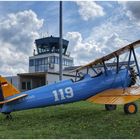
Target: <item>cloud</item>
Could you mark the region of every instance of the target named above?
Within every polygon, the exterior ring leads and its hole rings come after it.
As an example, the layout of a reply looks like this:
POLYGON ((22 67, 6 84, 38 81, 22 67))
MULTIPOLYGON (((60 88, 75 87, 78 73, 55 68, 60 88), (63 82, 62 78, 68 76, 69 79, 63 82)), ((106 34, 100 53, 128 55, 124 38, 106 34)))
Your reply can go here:
POLYGON ((94 60, 110 53, 123 46, 128 44, 128 41, 121 39, 121 38, 117 33, 113 33, 109 36, 104 36, 106 37, 101 36, 100 39, 94 39, 94 40, 90 38, 86 39, 83 39, 82 35, 78 32, 68 32, 66 36, 66 38, 70 41, 69 48, 71 52, 71 54, 75 59, 74 58, 76 66, 77 65, 82 65, 90 62, 94 60), (100 40, 100 42, 98 41, 96 40, 100 40))
POLYGON ((82 35, 78 32, 68 32, 66 36, 66 37, 70 42, 69 47, 72 57, 74 57, 75 64, 78 65, 82 64, 88 61, 92 58, 91 53, 92 55, 93 50, 99 51, 100 53, 100 50, 96 45, 94 42, 85 42, 82 37, 82 35))
MULTIPOLYGON (((71 52, 71 54, 74 58, 75 63, 76 65, 80 65, 85 64, 94 60, 110 53, 122 47, 139 39, 140 33, 140 29, 138 24, 133 20, 133 21, 128 18, 128 15, 126 15, 126 11, 120 5, 116 7, 116 8, 109 17, 108 15, 105 20, 102 20, 102 23, 97 24, 99 25, 94 26, 91 28, 89 33, 86 37, 79 32, 68 32, 66 36, 66 38, 70 41, 69 48, 71 52)), ((138 49, 137 51, 137 57, 140 58, 139 52, 140 52, 138 49)), ((122 60, 128 60, 123 58, 126 58, 122 56, 122 60)))
POLYGON ((38 31, 43 25, 43 19, 38 19, 36 13, 31 10, 26 10, 24 11, 15 13, 11 13, 9 14, 4 18, 0 19, 0 45, 1 49, 0 56, 0 64, 1 66, 0 73, 6 75, 14 75, 17 73, 23 72, 27 72, 28 66, 28 58, 31 53, 33 49, 34 44, 34 40, 39 37, 38 31))
POLYGON ((78 11, 82 18, 82 19, 86 21, 90 19, 93 19, 100 16, 104 16, 105 14, 103 10, 103 7, 102 7, 95 2, 91 1, 78 1, 75 3, 79 6, 79 10, 78 11))
POLYGON ((79 32, 68 32, 66 36, 66 37, 70 42, 69 47, 72 57, 76 58, 74 60, 76 65, 82 65, 108 54, 115 50, 117 48, 118 50, 118 46, 121 47, 121 45, 125 44, 126 46, 126 42, 120 39, 120 37, 116 34, 112 34, 111 36, 103 38, 101 42, 98 42, 92 39, 88 40, 84 40, 79 32))
POLYGON ((130 19, 131 20, 135 20, 135 21, 140 23, 140 13, 139 15, 140 11, 140 1, 127 1, 123 2, 118 2, 123 5, 124 10, 125 10, 127 15, 130 19))

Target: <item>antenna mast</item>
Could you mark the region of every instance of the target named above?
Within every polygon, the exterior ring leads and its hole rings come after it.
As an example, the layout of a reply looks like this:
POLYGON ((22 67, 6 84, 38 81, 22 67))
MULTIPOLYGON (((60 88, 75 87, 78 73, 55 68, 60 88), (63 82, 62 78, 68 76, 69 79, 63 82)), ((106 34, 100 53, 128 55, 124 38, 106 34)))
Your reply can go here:
POLYGON ((62 69, 63 71, 62 66, 62 52, 63 42, 62 37, 63 39, 62 34, 63 34, 62 31, 63 33, 62 28, 62 1, 60 1, 59 6, 59 74, 60 72, 59 79, 61 81, 63 77, 62 69))

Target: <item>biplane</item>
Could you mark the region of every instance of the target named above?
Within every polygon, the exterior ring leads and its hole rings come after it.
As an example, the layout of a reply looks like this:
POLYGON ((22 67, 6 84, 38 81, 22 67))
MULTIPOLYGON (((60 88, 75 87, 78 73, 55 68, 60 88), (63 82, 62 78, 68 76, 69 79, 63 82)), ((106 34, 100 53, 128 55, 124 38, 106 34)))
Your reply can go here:
POLYGON ((96 60, 90 63, 71 71, 71 73, 75 73, 75 80, 70 79, 61 81, 57 83, 47 85, 27 91, 21 93, 11 84, 3 77, 0 77, 0 112, 6 115, 6 118, 11 118, 11 112, 44 107, 63 104, 75 102, 83 100, 86 101, 105 105, 105 109, 109 111, 116 109, 117 105, 124 105, 124 112, 127 114, 135 114, 138 110, 137 104, 133 102, 140 98, 140 86, 136 84, 139 76, 140 79, 140 72, 136 55, 135 49, 140 46, 140 40, 132 43, 111 53, 96 60), (123 57, 124 54, 127 54, 127 60, 124 65, 121 61, 121 56, 123 57), (108 61, 113 62, 109 66, 106 62, 108 61), (133 57, 133 62, 132 60, 133 57))

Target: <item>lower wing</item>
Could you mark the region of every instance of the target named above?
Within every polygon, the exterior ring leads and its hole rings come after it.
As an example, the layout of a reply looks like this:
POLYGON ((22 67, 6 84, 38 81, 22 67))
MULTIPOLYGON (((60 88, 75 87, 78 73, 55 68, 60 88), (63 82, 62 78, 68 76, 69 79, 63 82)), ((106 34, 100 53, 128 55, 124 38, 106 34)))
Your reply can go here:
POLYGON ((136 86, 138 87, 132 87, 123 89, 121 88, 117 89, 113 89, 107 90, 97 94, 96 95, 91 97, 87 99, 87 101, 96 103, 101 104, 125 104, 131 102, 132 102, 139 99, 140 97, 140 87, 136 86))

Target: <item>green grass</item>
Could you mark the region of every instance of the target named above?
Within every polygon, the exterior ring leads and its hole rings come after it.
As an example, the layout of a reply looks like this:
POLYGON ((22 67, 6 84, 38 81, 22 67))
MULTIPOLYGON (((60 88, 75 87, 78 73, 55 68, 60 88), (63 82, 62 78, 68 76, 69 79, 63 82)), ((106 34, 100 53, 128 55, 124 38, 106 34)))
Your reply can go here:
MULTIPOLYGON (((13 117, 13 120, 5 120, 3 115, 0 116, 0 138, 37 138, 93 138, 122 138, 120 139, 127 138, 140 138, 140 111, 134 115, 125 115, 123 111, 123 106, 118 106, 116 111, 105 111, 103 105, 98 105, 86 102, 80 102, 76 103, 57 106, 39 109, 37 109, 12 113, 13 117)), ((140 106, 140 103, 137 104, 140 106)))

